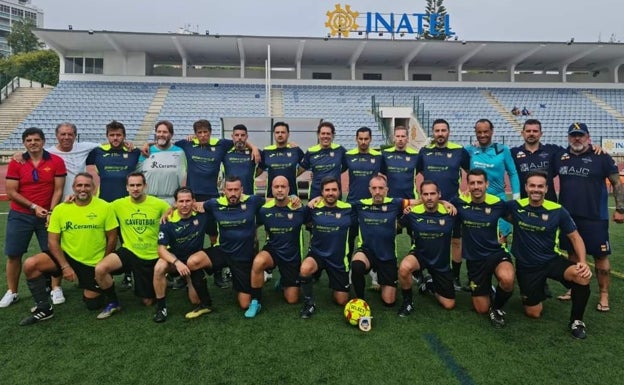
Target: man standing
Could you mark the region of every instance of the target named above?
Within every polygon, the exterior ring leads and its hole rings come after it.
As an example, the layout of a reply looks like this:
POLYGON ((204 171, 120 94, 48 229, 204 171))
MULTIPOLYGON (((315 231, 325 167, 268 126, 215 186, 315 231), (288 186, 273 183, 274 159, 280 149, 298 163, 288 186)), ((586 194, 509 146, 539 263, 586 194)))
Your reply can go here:
POLYGON ((180 187, 185 185, 186 179, 186 159, 183 150, 171 142, 174 132, 174 128, 172 122, 165 120, 155 123, 155 134, 156 140, 154 144, 149 147, 149 157, 140 156, 138 169, 145 174, 148 187, 147 193, 173 204, 174 200, 173 193, 180 187))
POLYGON ((237 176, 241 179, 244 194, 255 195, 255 179, 258 174, 256 171, 256 164, 252 157, 251 151, 247 147, 248 132, 246 126, 242 124, 238 124, 233 127, 232 135, 233 147, 226 152, 223 161, 224 174, 228 176, 237 176))
MULTIPOLYGON (((503 144, 492 142, 493 131, 494 127, 491 121, 487 119, 479 119, 475 125, 475 133, 479 146, 467 146, 466 148, 470 154, 471 158, 471 168, 480 168, 486 171, 489 185, 487 193, 494 195, 506 201, 505 180, 505 172, 508 176, 511 184, 513 199, 518 199, 520 196, 520 186, 516 168, 509 147, 503 144)), ((506 243, 506 238, 511 232, 511 225, 503 219, 499 223, 499 230, 501 243, 506 243)))
POLYGON ((287 178, 281 175, 275 177, 272 182, 271 188, 274 199, 264 204, 260 209, 258 216, 258 225, 264 225, 266 236, 266 242, 263 248, 254 258, 251 273, 251 303, 244 315, 248 318, 254 318, 261 309, 262 297, 262 287, 264 283, 264 270, 279 267, 280 273, 280 285, 283 289, 284 298, 288 304, 295 304, 299 298, 299 290, 297 280, 301 264, 303 231, 302 227, 309 219, 309 212, 307 206, 295 208, 289 200, 289 187, 287 178))
POLYGON ((408 317, 413 310, 412 273, 428 269, 429 275, 425 277, 420 289, 423 293, 430 291, 434 293, 439 303, 446 309, 453 309, 455 305, 455 291, 453 287, 453 276, 448 261, 450 250, 452 232, 455 225, 455 217, 451 216, 440 202, 441 193, 436 182, 426 180, 421 183, 420 194, 423 203, 412 208, 410 213, 401 218, 401 222, 412 231, 412 248, 401 262, 398 272, 403 301, 398 313, 399 317, 408 317))
MULTIPOLYGON (((345 157, 345 149, 340 145, 333 143, 335 132, 335 127, 331 122, 325 121, 320 123, 317 129, 318 144, 309 148, 305 154, 301 166, 302 169, 311 171, 312 175, 308 197, 310 199, 317 197, 321 195, 321 182, 324 178, 329 177, 333 178, 337 181, 340 181, 342 172, 346 170, 345 157)), ((339 190, 339 199, 342 194, 339 190)))
POLYGON ((458 212, 458 216, 461 222, 462 246, 462 258, 466 260, 473 307, 478 314, 489 314, 490 321, 495 328, 505 327, 505 313, 502 309, 512 295, 514 284, 514 270, 511 256, 499 242, 498 235, 498 220, 506 215, 506 209, 505 202, 493 195, 486 193, 488 184, 487 175, 483 169, 473 169, 468 172, 467 179, 469 195, 462 195, 451 200, 458 212), (496 277, 498 283, 492 302, 491 298, 492 276, 496 277))
MULTIPOLYGON (((460 145, 449 141, 450 131, 449 123, 443 119, 436 119, 432 124, 433 143, 422 148, 419 153, 417 162, 416 171, 422 174, 424 180, 433 180, 440 186, 441 192, 441 199, 448 201, 458 196, 462 169, 467 172, 470 168, 470 156, 467 150, 460 145)), ((452 238, 452 270, 454 277, 454 288, 457 292, 463 288, 460 282, 460 274, 462 261, 461 244, 461 234, 455 231, 452 238)))
POLYGON ((568 211, 559 204, 544 199, 547 189, 547 175, 540 171, 531 171, 527 177, 526 189, 528 198, 507 202, 508 218, 513 224, 512 253, 516 259, 518 284, 521 291, 525 314, 532 318, 540 318, 543 307, 542 303, 546 296, 543 289, 547 278, 555 279, 571 290, 572 303, 569 324, 573 338, 586 339, 586 327, 582 319, 590 293, 589 283, 591 276, 591 271, 585 260, 585 245, 568 211), (564 234, 572 245, 578 262, 563 258, 557 251, 557 236, 560 232, 564 234))
POLYGON ((408 130, 403 126, 396 126, 394 129, 394 146, 383 150, 382 157, 381 173, 387 177, 388 192, 388 196, 407 199, 415 199, 417 194, 415 185, 416 173, 416 166, 418 158, 418 152, 408 146, 408 130))
POLYGON ((320 188, 322 199, 311 211, 312 224, 310 246, 308 252, 301 265, 299 278, 304 298, 304 304, 299 316, 305 319, 311 318, 316 310, 316 306, 313 295, 313 275, 318 271, 326 270, 329 278, 329 285, 334 293, 334 301, 339 305, 345 305, 349 297, 349 280, 347 252, 346 243, 351 226, 355 220, 355 213, 350 204, 340 201, 340 186, 338 180, 332 177, 327 177, 320 182, 320 188))
POLYGON ((94 266, 106 255, 114 250, 117 240, 117 220, 108 203, 92 195, 95 189, 93 178, 89 173, 77 173, 73 183, 73 194, 75 198, 74 202, 57 205, 51 216, 48 229, 49 251, 43 252, 26 259, 24 266, 24 271, 28 285, 36 304, 35 310, 20 322, 20 325, 30 325, 53 317, 54 313, 47 290, 45 275, 62 276, 69 280, 78 279, 78 284, 83 290, 83 300, 88 310, 95 310, 101 306, 100 291, 95 280, 94 266))
MULTIPOLYGON (((608 178, 612 186, 616 209, 613 215, 613 220, 617 223, 624 223, 624 188, 619 178, 618 167, 609 154, 595 154, 587 126, 583 123, 573 123, 568 130, 568 136, 569 148, 555 160, 555 169, 559 175, 560 187, 559 201, 568 211, 572 217, 584 242, 586 249, 586 254, 593 255, 595 262, 595 268, 600 294, 599 301, 596 308, 599 312, 609 312, 610 261, 608 257, 611 253, 608 228, 609 224, 608 195, 605 179, 608 178)), ((565 237, 561 237, 561 247, 569 252, 569 258, 573 261, 581 261, 574 246, 565 237)))
POLYGON ((153 283, 154 267, 158 258, 158 239, 160 218, 168 211, 169 205, 164 201, 146 194, 147 188, 145 177, 140 171, 128 174, 126 183, 129 196, 117 199, 111 205, 120 225, 122 244, 120 248, 104 257, 95 267, 95 277, 99 286, 108 299, 107 307, 96 317, 100 319, 106 319, 122 309, 116 293, 112 274, 121 270, 133 272, 135 280, 134 285, 134 293, 142 299, 143 304, 147 306, 153 304, 155 297, 153 283))
POLYGON ((259 168, 266 171, 268 175, 266 184, 267 188, 266 197, 272 197, 272 182, 275 177, 279 176, 283 176, 288 180, 289 189, 291 193, 298 196, 298 189, 296 179, 299 165, 304 156, 303 151, 298 147, 292 147, 288 144, 289 138, 289 125, 284 122, 276 122, 273 126, 273 132, 274 144, 264 148, 262 152, 262 159, 259 168))
POLYGON ((24 164, 11 160, 8 166, 6 177, 6 188, 8 197, 11 201, 9 214, 7 218, 5 251, 7 255, 6 272, 8 290, 0 301, 0 308, 8 307, 19 300, 18 291, 19 276, 22 268, 22 256, 27 250, 33 233, 36 235, 41 251, 48 251, 48 238, 46 227, 51 211, 61 201, 66 174, 66 170, 63 159, 44 150, 45 136, 41 129, 32 127, 25 130, 22 135, 22 140, 27 152, 23 154, 24 164))

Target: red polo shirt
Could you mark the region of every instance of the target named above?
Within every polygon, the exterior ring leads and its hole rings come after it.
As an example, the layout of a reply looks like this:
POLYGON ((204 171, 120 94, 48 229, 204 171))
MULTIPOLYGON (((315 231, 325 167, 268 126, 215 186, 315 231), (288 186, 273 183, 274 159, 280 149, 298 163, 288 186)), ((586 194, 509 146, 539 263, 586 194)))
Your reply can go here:
MULTIPOLYGON (((13 160, 9 163, 6 176, 7 180, 16 180, 19 182, 18 193, 37 205, 50 210, 51 201, 54 191, 55 177, 65 177, 67 173, 64 161, 60 157, 43 150, 43 154, 42 159, 36 168, 30 158, 28 152, 23 154, 24 163, 22 164, 13 160)), ((32 214, 31 210, 11 200, 10 207, 13 210, 24 213, 32 214)))

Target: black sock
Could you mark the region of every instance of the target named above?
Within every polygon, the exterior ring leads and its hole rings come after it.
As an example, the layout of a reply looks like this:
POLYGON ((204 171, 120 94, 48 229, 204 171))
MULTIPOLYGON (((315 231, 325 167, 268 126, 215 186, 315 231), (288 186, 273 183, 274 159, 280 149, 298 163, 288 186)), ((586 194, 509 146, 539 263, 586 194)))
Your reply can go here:
POLYGON ((200 269, 191 272, 191 282, 199 297, 201 304, 207 306, 212 306, 212 301, 208 289, 206 280, 204 278, 204 270, 200 269))
POLYGON ((408 289, 402 289, 403 302, 406 303, 412 303, 413 301, 413 292, 411 287, 408 289))
POLYGON ((570 321, 578 320, 582 320, 584 313, 590 294, 590 285, 581 285, 573 283, 571 287, 571 297, 572 305, 571 310, 570 321))
POLYGON ((304 303, 308 304, 312 304, 314 303, 313 292, 313 283, 311 277, 305 277, 299 276, 299 280, 304 298, 304 303))
POLYGON ((164 298, 156 298, 157 303, 157 307, 158 309, 162 309, 166 308, 166 297, 162 297, 164 298))
POLYGON ((502 309, 502 308, 506 303, 512 295, 513 291, 509 291, 509 292, 503 290, 500 286, 501 285, 497 285, 493 303, 492 305, 494 309, 502 309))
POLYGON ((364 300, 365 288, 365 281, 366 267, 364 262, 359 260, 355 260, 351 262, 351 277, 356 297, 364 300))
POLYGON ((459 280, 460 278, 460 274, 462 262, 461 261, 459 262, 452 261, 452 271, 454 278, 454 279, 459 280))
POLYGON ((262 299, 262 287, 258 288, 253 288, 252 286, 251 291, 251 298, 257 300, 257 302, 261 303, 262 299))
POLYGON ((38 310, 48 310, 51 308, 50 301, 50 296, 47 290, 46 277, 42 275, 38 277, 33 279, 27 280, 27 285, 37 306, 38 310))
POLYGON ((113 284, 110 287, 106 289, 102 289, 102 294, 103 292, 109 302, 112 302, 119 303, 118 297, 117 297, 115 289, 115 284, 113 280, 113 284))

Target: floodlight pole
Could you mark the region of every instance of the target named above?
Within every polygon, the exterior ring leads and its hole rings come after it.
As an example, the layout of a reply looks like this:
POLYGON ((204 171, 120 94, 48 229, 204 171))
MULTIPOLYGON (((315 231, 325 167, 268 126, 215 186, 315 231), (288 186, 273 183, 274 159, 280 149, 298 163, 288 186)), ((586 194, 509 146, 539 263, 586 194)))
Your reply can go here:
POLYGON ((265 84, 266 89, 267 111, 267 116, 270 117, 272 116, 271 111, 271 56, 270 43, 267 47, 267 59, 265 62, 265 75, 266 79, 265 84))

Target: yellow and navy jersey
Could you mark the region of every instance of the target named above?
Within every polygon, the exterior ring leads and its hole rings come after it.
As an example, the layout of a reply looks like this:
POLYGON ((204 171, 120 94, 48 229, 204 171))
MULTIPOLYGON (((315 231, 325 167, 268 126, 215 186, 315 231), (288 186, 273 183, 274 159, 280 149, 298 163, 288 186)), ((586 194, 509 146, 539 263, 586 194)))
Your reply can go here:
POLYGON ((431 267, 438 271, 447 271, 450 269, 449 260, 452 232, 455 225, 456 217, 450 215, 443 206, 439 203, 437 211, 429 213, 425 210, 425 206, 422 204, 413 207, 411 212, 401 218, 401 223, 412 231, 412 251, 418 256, 424 259, 427 265, 422 267, 431 267))
POLYGON ((462 169, 466 171, 470 170, 470 156, 467 150, 460 145, 452 142, 448 142, 446 147, 439 148, 432 144, 422 148, 419 152, 416 170, 422 174, 424 179, 435 181, 439 186, 443 199, 448 201, 454 197, 458 196, 462 169))
POLYGON ((218 236, 216 245, 231 256, 234 261, 247 263, 252 261, 254 256, 254 241, 256 230, 256 223, 255 219, 260 207, 265 203, 265 199, 251 194, 251 196, 243 194, 238 204, 230 205, 225 197, 214 198, 204 202, 204 209, 216 222, 218 229, 218 236))
POLYGON ((277 176, 284 176, 288 181, 290 189, 290 194, 298 195, 298 189, 296 181, 297 171, 300 163, 303 159, 304 155, 303 151, 298 147, 293 148, 288 145, 283 148, 279 148, 273 144, 264 148, 262 152, 260 168, 267 172, 267 190, 266 197, 272 197, 271 187, 273 179, 277 176))
POLYGON ((592 145, 586 152, 576 155, 567 150, 555 159, 555 169, 559 176, 560 186, 559 201, 569 212, 575 218, 582 218, 596 220, 609 220, 608 203, 608 193, 605 179, 610 175, 619 173, 617 165, 611 156, 607 154, 595 154, 592 145))
POLYGON ((418 151, 408 147, 404 151, 400 151, 393 147, 382 151, 382 163, 380 172, 387 177, 388 192, 388 196, 407 199, 415 199, 417 195, 415 183, 416 172, 416 168, 418 157, 418 151))
POLYGON ((222 162, 226 152, 233 146, 232 140, 211 138, 207 144, 202 146, 196 138, 192 141, 184 140, 177 141, 175 145, 183 149, 187 162, 187 178, 186 182, 196 195, 207 195, 211 197, 219 197, 217 182, 222 162))
POLYGON ((363 199, 353 205, 357 215, 359 234, 358 246, 372 252, 379 261, 387 261, 396 260, 396 228, 397 220, 402 214, 404 203, 403 199, 385 197, 383 202, 379 204, 373 203, 372 198, 367 199, 363 199))
POLYGON ((349 231, 352 224, 356 221, 355 212, 350 204, 340 201, 338 201, 335 207, 327 207, 322 200, 315 208, 311 209, 311 223, 312 223, 309 253, 325 260, 328 265, 332 268, 344 271, 348 271, 347 242, 349 231))
POLYGON ((506 202, 512 220, 513 228, 512 253, 516 259, 518 269, 538 267, 547 263, 560 254, 558 244, 560 230, 564 234, 570 234, 576 230, 576 226, 567 210, 557 203, 545 200, 542 205, 538 207, 530 206, 528 197, 519 200, 506 202))
POLYGON ((345 157, 346 166, 348 170, 349 180, 349 190, 347 198, 347 202, 352 204, 361 199, 370 198, 369 183, 371 178, 379 173, 381 168, 381 153, 371 148, 368 153, 362 153, 356 148, 346 152, 345 157))
POLYGON ((143 202, 139 203, 133 202, 130 196, 114 200, 111 205, 119 222, 121 235, 123 242, 122 246, 134 253, 138 258, 149 260, 158 259, 157 251, 158 247, 157 241, 158 237, 161 217, 165 214, 170 207, 168 203, 163 200, 148 195, 143 202))
POLYGON ((232 148, 225 155, 223 161, 223 167, 225 176, 238 176, 241 180, 244 194, 255 195, 255 180, 256 164, 252 158, 251 150, 247 149, 242 151, 238 151, 232 148))
POLYGON ((303 206, 295 209, 290 204, 284 207, 277 206, 274 199, 263 205, 260 209, 257 218, 257 225, 264 225, 266 236, 266 245, 275 254, 271 256, 275 259, 286 262, 295 262, 302 260, 303 250, 303 225, 309 221, 309 210, 307 206, 303 206))
POLYGON ((110 204, 94 196, 87 206, 79 206, 74 203, 62 203, 56 206, 49 220, 48 232, 61 235, 61 249, 74 259, 88 266, 94 266, 105 256, 107 241, 106 232, 118 228, 118 223, 110 204))
POLYGON ((507 208, 502 200, 494 195, 486 194, 484 202, 480 203, 473 202, 470 195, 462 195, 449 201, 457 208, 457 214, 461 224, 462 254, 462 258, 469 260, 482 260, 487 258, 493 254, 501 251, 504 247, 499 243, 498 226, 498 220, 505 217, 507 213, 507 208))
POLYGON ((87 157, 86 164, 95 166, 100 179, 99 197, 110 203, 115 200, 128 195, 126 187, 126 176, 136 170, 141 154, 138 149, 134 149, 130 152, 127 148, 113 149, 110 144, 106 144, 92 150, 87 157))
POLYGON ((527 151, 524 145, 511 148, 511 152, 518 174, 520 185, 520 192, 522 199, 527 197, 525 186, 529 172, 536 171, 542 171, 547 173, 548 177, 547 181, 548 189, 545 199, 555 202, 558 200, 554 184, 554 177, 557 173, 554 167, 556 159, 565 149, 557 145, 551 144, 544 144, 540 143, 538 149, 534 152, 527 151))
POLYGON ((189 256, 198 251, 203 249, 204 240, 207 222, 207 217, 205 214, 193 212, 190 217, 186 218, 181 217, 176 209, 166 223, 160 225, 160 229, 158 237, 158 245, 167 246, 169 251, 185 263, 189 256))
POLYGON ((332 143, 330 147, 325 149, 318 145, 310 147, 304 155, 303 161, 301 163, 301 167, 312 172, 312 179, 310 185, 309 197, 310 199, 321 195, 320 185, 323 178, 328 177, 333 177, 340 181, 342 172, 346 170, 345 157, 346 151, 342 146, 332 143))

